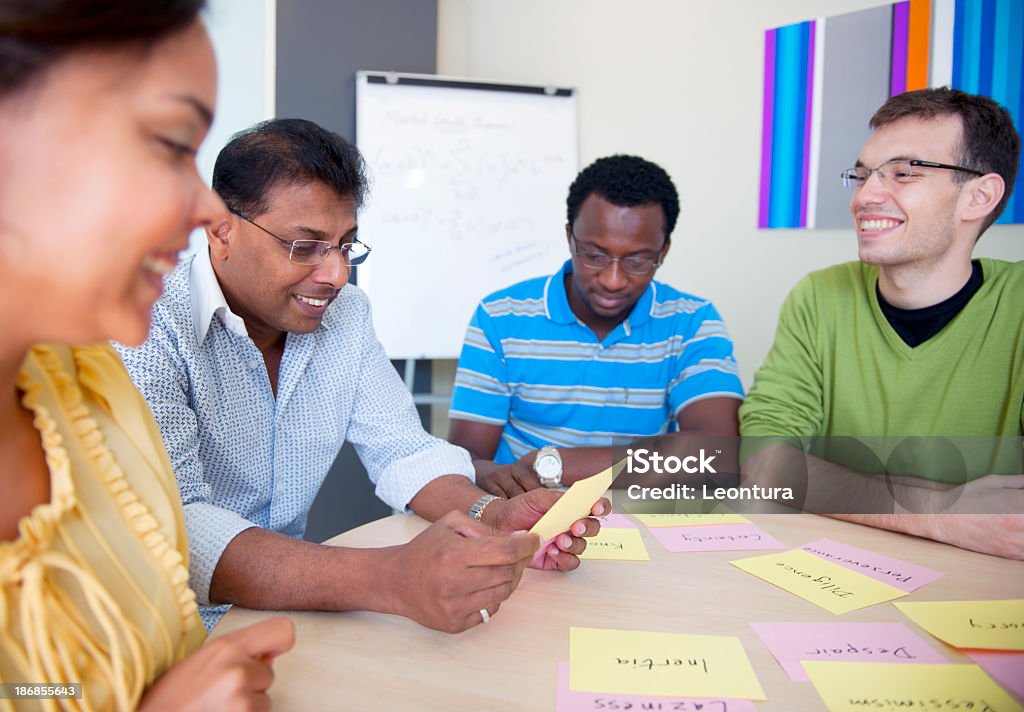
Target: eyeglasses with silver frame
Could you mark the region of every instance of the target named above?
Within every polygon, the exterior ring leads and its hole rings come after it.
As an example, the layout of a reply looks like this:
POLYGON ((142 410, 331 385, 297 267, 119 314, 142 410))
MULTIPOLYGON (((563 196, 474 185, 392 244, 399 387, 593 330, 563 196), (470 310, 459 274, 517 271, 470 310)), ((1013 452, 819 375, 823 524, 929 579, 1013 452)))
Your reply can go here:
POLYGON ((585 247, 581 249, 570 225, 570 236, 572 240, 572 253, 578 257, 583 267, 594 270, 603 270, 608 268, 612 263, 617 262, 625 273, 639 276, 651 274, 661 265, 662 254, 655 258, 631 255, 623 258, 614 258, 603 252, 585 247))
POLYGON ((968 167, 923 160, 894 160, 888 161, 875 168, 869 168, 865 166, 858 166, 844 170, 840 175, 844 187, 851 188, 858 188, 863 186, 867 181, 872 173, 877 173, 880 180, 885 183, 890 180, 897 184, 908 184, 924 176, 924 172, 918 171, 914 168, 925 168, 940 169, 964 172, 979 176, 986 175, 982 172, 968 167))
POLYGON ((320 264, 326 260, 332 250, 336 249, 340 251, 344 263, 348 266, 356 266, 365 262, 371 250, 371 246, 356 239, 351 242, 334 245, 325 241, 308 239, 292 240, 284 239, 240 213, 231 211, 236 215, 273 238, 289 249, 289 260, 297 264, 311 266, 320 264))

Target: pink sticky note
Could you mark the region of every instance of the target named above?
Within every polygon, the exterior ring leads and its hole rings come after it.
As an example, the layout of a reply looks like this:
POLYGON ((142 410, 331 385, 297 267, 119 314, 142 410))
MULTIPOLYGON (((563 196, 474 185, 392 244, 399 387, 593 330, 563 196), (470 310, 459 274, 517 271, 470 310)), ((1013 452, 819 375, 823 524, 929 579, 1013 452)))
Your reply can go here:
POLYGON ((616 513, 612 513, 607 515, 595 518, 601 523, 602 528, 626 528, 635 529, 639 527, 632 519, 623 514, 616 513))
POLYGON ((792 680, 801 681, 809 680, 800 661, 878 662, 891 663, 947 663, 948 661, 905 625, 901 623, 805 623, 801 622, 757 623, 751 622, 751 626, 792 680))
POLYGON ((753 524, 727 524, 700 526, 670 527, 657 527, 648 530, 670 551, 678 552, 757 550, 782 549, 786 547, 766 532, 753 524))
POLYGON ((801 549, 849 569, 907 592, 911 592, 940 578, 944 573, 877 553, 824 538, 805 545, 801 549))
POLYGON ((1006 689, 1024 701, 1024 652, 983 651, 979 650, 963 650, 962 652, 973 660, 1006 689))
POLYGON ((581 692, 571 690, 569 684, 569 662, 558 662, 556 712, 593 712, 597 710, 622 710, 633 709, 638 710, 694 712, 757 712, 753 702, 746 700, 719 698, 687 698, 594 692, 581 692))

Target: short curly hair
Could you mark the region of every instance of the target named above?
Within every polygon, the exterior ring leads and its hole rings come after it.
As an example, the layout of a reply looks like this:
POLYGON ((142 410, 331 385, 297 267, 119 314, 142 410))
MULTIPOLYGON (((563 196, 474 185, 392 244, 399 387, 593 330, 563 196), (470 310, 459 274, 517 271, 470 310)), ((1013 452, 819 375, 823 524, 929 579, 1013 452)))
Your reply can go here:
POLYGON ((661 205, 665 220, 665 240, 669 240, 677 221, 679 210, 678 193, 667 172, 659 166, 640 157, 620 154, 598 159, 580 172, 570 187, 567 202, 567 220, 571 226, 579 213, 582 204, 589 195, 595 194, 614 205, 622 207, 656 204, 661 205))

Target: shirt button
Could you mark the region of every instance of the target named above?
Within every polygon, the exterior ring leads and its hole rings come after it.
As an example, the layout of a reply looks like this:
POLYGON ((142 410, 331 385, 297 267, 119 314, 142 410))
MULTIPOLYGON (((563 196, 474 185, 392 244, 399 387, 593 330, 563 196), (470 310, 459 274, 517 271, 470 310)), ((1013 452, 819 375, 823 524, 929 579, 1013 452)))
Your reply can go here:
POLYGON ((258 366, 258 362, 256 361, 249 361, 247 364, 247 368, 250 370, 255 370, 258 366))

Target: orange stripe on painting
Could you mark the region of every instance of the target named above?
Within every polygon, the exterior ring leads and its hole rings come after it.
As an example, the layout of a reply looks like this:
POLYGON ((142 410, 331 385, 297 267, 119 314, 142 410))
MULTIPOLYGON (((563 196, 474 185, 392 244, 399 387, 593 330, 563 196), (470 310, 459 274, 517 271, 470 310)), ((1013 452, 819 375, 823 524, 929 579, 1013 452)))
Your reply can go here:
POLYGON ((906 91, 928 88, 928 71, 930 47, 931 0, 910 0, 908 37, 906 91))

